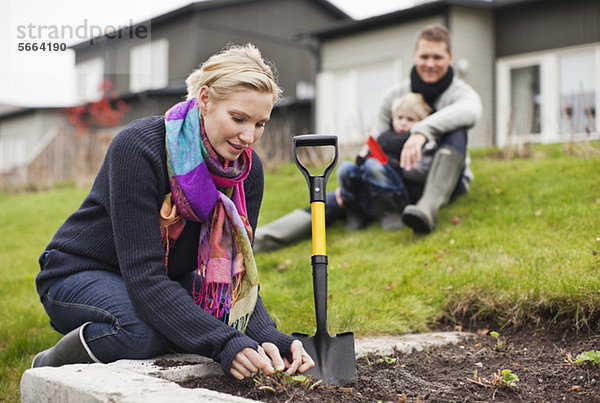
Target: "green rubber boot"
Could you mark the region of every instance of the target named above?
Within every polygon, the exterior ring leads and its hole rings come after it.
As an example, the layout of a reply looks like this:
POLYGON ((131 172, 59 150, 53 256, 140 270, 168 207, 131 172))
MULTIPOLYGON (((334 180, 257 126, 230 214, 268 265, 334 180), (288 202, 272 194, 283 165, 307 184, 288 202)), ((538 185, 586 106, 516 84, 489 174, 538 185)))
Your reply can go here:
POLYGON ((268 224, 257 228, 254 239, 253 249, 254 253, 268 252, 282 248, 300 240, 310 237, 312 228, 311 219, 311 214, 303 210, 297 209, 268 224))
POLYGON ((64 336, 52 347, 37 354, 34 358, 32 364, 32 368, 39 367, 57 367, 70 364, 100 362, 94 355, 89 348, 86 343, 83 336, 83 331, 86 326, 93 322, 86 322, 86 323, 70 332, 64 336))
POLYGON ((402 217, 403 222, 417 233, 430 233, 435 227, 438 210, 444 205, 448 203, 453 192, 457 184, 465 165, 464 156, 460 154, 457 150, 449 146, 444 146, 435 153, 434 159, 426 181, 422 197, 419 200, 416 205, 408 205, 404 210, 402 217))

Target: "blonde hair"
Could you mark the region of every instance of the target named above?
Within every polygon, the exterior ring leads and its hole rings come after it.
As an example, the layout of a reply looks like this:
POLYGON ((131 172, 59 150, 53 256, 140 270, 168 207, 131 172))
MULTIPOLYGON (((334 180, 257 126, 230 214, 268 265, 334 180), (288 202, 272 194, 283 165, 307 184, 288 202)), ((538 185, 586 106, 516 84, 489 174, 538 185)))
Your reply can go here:
POLYGON ((426 103, 422 95, 418 93, 412 93, 412 92, 404 95, 393 100, 391 109, 392 115, 395 115, 399 109, 412 112, 421 120, 427 116, 432 112, 432 108, 426 103))
POLYGON ((243 46, 235 45, 229 45, 218 53, 213 55, 189 75, 186 80, 187 88, 187 101, 198 96, 202 87, 207 86, 209 90, 209 95, 216 103, 224 100, 234 92, 245 89, 250 89, 273 95, 273 103, 277 100, 282 91, 275 81, 274 67, 264 60, 259 50, 253 45, 249 43, 243 46))

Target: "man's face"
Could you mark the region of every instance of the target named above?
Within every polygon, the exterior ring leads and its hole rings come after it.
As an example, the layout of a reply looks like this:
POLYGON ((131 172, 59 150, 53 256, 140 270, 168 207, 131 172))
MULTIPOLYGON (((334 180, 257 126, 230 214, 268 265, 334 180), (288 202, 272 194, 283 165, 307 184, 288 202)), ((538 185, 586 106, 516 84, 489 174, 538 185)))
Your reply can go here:
POLYGON ((414 54, 414 63, 416 67, 416 71, 420 78, 426 83, 435 83, 439 81, 445 76, 452 61, 452 57, 448 52, 446 42, 428 41, 430 40, 420 39, 417 44, 417 48, 414 54))

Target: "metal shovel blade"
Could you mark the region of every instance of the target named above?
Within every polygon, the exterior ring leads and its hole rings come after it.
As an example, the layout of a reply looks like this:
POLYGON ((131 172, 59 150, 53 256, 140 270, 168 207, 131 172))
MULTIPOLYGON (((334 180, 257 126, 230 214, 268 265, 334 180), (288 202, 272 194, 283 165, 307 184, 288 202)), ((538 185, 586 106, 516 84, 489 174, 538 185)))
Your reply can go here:
POLYGON ((315 367, 307 372, 314 377, 322 380, 324 385, 332 385, 345 386, 357 380, 354 344, 354 335, 350 332, 342 333, 332 337, 328 334, 327 327, 327 256, 312 256, 314 297, 316 318, 316 334, 310 337, 305 334, 292 334, 302 341, 304 347, 315 363, 315 367))
POLYGON ((310 337, 305 334, 294 334, 302 343, 308 354, 312 357, 315 362, 315 367, 305 373, 322 380, 324 385, 332 385, 345 386, 356 382, 357 378, 356 364, 354 353, 354 334, 350 332, 338 334, 333 338, 328 334, 316 334, 310 337))

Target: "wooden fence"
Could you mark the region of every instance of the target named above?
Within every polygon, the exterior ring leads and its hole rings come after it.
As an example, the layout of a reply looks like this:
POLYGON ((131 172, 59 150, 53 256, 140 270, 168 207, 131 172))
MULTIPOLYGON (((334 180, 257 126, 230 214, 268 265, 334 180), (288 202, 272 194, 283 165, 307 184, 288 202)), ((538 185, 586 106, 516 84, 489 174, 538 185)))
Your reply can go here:
POLYGON ((33 150, 26 164, 12 168, 0 173, 0 188, 5 191, 28 189, 39 189, 48 188, 58 182, 65 181, 81 181, 88 180, 95 175, 102 163, 104 156, 113 137, 118 132, 118 128, 111 128, 77 134, 75 131, 66 129, 55 131, 51 139, 42 142, 44 146, 39 150, 33 150))
MULTIPOLYGON (((109 144, 121 128, 115 128, 92 130, 77 134, 74 130, 66 129, 51 129, 30 154, 29 158, 25 164, 0 172, 0 190, 4 191, 45 189, 53 186, 58 182, 73 181, 86 184, 94 177, 102 163, 109 144)), ((294 133, 285 119, 273 119, 259 142, 255 144, 254 148, 261 158, 265 169, 273 169, 286 162, 293 161, 293 136, 301 133, 294 133)), ((301 162, 311 166, 320 166, 331 160, 330 150, 308 149, 301 152, 301 162)), ((346 146, 340 146, 340 158, 354 154, 359 148, 346 146)))

